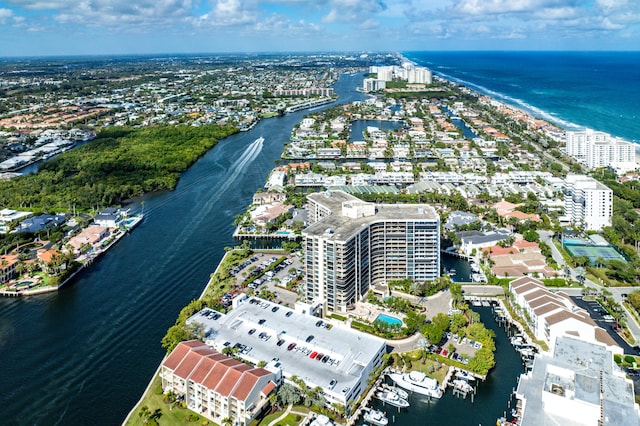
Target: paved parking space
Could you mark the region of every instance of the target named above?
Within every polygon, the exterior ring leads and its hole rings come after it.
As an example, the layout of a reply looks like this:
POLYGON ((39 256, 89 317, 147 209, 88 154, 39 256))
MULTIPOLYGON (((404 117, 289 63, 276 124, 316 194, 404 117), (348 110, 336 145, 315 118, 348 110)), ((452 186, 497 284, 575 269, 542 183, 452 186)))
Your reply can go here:
POLYGON ((614 329, 614 325, 615 321, 597 301, 585 301, 581 296, 571 297, 571 298, 576 305, 586 310, 597 325, 605 330, 623 350, 625 353, 632 354, 638 354, 614 329))
POLYGON ((275 302, 287 306, 293 307, 297 298, 297 293, 286 289, 287 283, 300 277, 302 272, 302 261, 296 254, 290 255, 275 254, 271 252, 255 252, 252 256, 232 271, 236 277, 236 289, 243 289, 242 284, 258 271, 262 271, 268 268, 272 264, 284 256, 286 259, 273 270, 262 275, 258 273, 255 280, 250 281, 247 288, 253 289, 256 294, 259 294, 262 289, 267 289, 276 296, 275 302))

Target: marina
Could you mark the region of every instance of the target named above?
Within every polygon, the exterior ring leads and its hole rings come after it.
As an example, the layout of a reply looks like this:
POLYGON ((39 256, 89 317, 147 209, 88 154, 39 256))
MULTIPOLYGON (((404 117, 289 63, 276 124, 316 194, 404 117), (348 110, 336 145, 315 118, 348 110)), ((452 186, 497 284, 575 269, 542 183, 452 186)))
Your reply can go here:
MULTIPOLYGON (((396 407, 390 411, 389 406, 376 399, 372 399, 369 405, 373 409, 386 411, 389 418, 389 424, 408 425, 445 424, 453 426, 466 426, 470 424, 469 419, 473 419, 473 425, 495 425, 496 418, 510 413, 512 394, 517 385, 518 377, 525 370, 520 355, 509 342, 509 336, 505 330, 498 325, 494 318, 493 310, 488 303, 472 309, 479 313, 481 320, 487 328, 496 332, 496 365, 483 380, 452 367, 444 383, 448 383, 447 389, 439 400, 409 390, 407 400, 411 407, 398 411, 396 407), (465 374, 474 377, 475 381, 470 378, 462 379, 465 374), (464 416, 451 415, 464 411, 464 416), (452 383, 458 379, 466 383, 458 382, 452 383)), ((393 384, 389 378, 387 384, 393 384)))

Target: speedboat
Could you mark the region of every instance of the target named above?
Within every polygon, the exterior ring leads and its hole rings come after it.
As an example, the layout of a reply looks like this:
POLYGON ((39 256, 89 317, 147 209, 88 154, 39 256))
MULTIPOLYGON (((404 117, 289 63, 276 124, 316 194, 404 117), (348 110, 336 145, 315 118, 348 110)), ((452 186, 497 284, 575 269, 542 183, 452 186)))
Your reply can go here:
POLYGON ((376 393, 376 397, 382 401, 394 406, 401 408, 405 408, 409 406, 409 402, 406 400, 399 397, 397 393, 388 390, 384 390, 376 393))
POLYGON ((458 389, 464 392, 469 392, 473 390, 473 387, 466 381, 461 379, 457 379, 452 381, 454 388, 458 389))
POLYGON ((439 388, 437 380, 432 378, 427 377, 424 373, 417 371, 413 371, 409 373, 393 373, 388 375, 398 386, 411 391, 436 398, 441 398, 443 393, 442 389, 439 388))
POLYGON ((474 377, 467 372, 463 370, 457 370, 455 374, 458 378, 465 380, 468 382, 470 382, 475 381, 475 377, 474 377))
POLYGON ((364 414, 363 419, 368 422, 375 425, 381 426, 385 426, 388 424, 388 420, 383 411, 377 410, 372 409, 364 414))

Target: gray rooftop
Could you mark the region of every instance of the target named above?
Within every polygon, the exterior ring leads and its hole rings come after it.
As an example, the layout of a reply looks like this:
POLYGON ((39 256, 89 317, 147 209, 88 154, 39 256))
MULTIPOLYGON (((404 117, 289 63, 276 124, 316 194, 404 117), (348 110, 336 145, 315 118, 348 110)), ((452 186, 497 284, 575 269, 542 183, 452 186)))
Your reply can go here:
POLYGON ((305 229, 304 234, 312 236, 324 236, 327 240, 346 241, 353 236, 362 227, 376 222, 389 221, 399 222, 404 221, 419 221, 432 222, 439 221, 439 216, 431 205, 423 204, 377 204, 367 203, 353 196, 342 191, 326 191, 308 195, 309 199, 328 208, 333 213, 305 229), (361 216, 354 218, 343 215, 343 205, 360 205, 375 206, 375 214, 361 216))
POLYGON ((635 404, 632 382, 626 379, 613 362, 613 354, 604 346, 569 337, 562 337, 557 340, 553 356, 545 355, 537 356, 532 371, 526 375, 522 375, 516 392, 525 398, 522 426, 572 425, 596 424, 598 418, 591 419, 587 424, 584 420, 584 413, 596 411, 602 417, 604 425, 640 425, 640 414, 635 404), (551 405, 547 405, 543 399, 550 401, 554 398, 565 398, 564 403, 556 401, 552 404, 562 409, 553 409, 551 405), (578 412, 583 414, 582 420, 578 412))
POLYGON ((214 310, 206 308, 189 318, 188 323, 197 322, 203 324, 207 335, 205 342, 220 351, 226 346, 233 346, 238 343, 252 348, 247 354, 239 355, 255 364, 261 361, 269 362, 277 358, 283 372, 287 377, 294 375, 304 380, 310 386, 322 386, 326 392, 332 379, 338 380, 333 392, 340 394, 344 388, 352 388, 360 379, 360 373, 386 344, 383 339, 355 331, 341 324, 333 325, 329 328, 315 325, 320 321, 325 324, 327 320, 296 312, 289 308, 254 297, 248 298, 227 314, 222 314, 216 321, 206 316, 214 310), (300 348, 328 355, 334 362, 324 363, 311 358, 303 353, 300 348), (296 343, 296 349, 288 350, 290 343, 296 343), (276 345, 280 339, 285 340, 281 346, 276 345), (260 333, 265 333, 268 337, 260 338, 260 333), (251 329, 255 329, 254 333, 248 334, 251 329), (253 299, 258 303, 249 303, 253 299), (309 336, 314 336, 308 343, 309 336))

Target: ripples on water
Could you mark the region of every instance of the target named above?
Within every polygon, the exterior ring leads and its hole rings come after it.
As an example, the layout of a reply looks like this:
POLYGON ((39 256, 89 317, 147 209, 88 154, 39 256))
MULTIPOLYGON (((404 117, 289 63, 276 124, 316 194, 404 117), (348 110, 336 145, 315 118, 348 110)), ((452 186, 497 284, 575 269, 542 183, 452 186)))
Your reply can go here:
MULTIPOLYGON (((77 424, 112 425, 121 423, 140 396, 164 354, 160 340, 183 306, 200 295, 211 274, 224 253, 224 247, 233 245, 232 224, 234 217, 245 210, 254 192, 263 185, 293 127, 304 116, 305 111, 281 117, 263 120, 250 132, 237 134, 223 140, 180 177, 176 191, 144 196, 145 220, 101 259, 77 277, 73 284, 57 293, 22 299, 0 299, 0 412, 1 424, 77 424), (264 144, 256 141, 260 135, 265 138, 264 144)), ((341 103, 363 98, 355 89, 363 79, 361 74, 341 79, 335 90, 343 95, 341 103)), ((131 206, 139 209, 141 200, 136 200, 131 206)))

